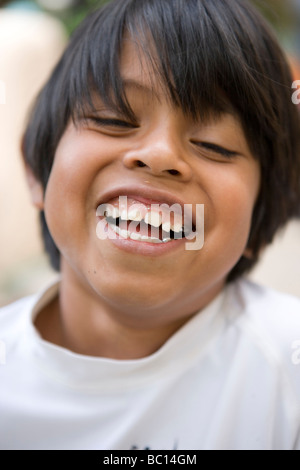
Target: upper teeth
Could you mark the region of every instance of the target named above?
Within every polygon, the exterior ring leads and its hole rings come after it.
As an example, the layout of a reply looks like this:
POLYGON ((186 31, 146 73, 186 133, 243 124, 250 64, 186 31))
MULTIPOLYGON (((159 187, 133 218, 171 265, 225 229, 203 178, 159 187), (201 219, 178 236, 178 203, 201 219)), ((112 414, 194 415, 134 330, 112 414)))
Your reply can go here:
POLYGON ((149 212, 145 215, 144 219, 145 223, 151 225, 155 227, 159 227, 161 225, 162 221, 162 216, 158 213, 153 212, 149 212))
MULTIPOLYGON (((125 219, 123 220, 141 221, 143 220, 143 217, 140 210, 133 207, 129 209, 128 214, 125 215, 125 219)), ((122 213, 122 217, 123 219, 123 215, 122 213)))
POLYGON ((132 221, 141 222, 143 221, 147 224, 152 226, 156 228, 162 226, 163 231, 168 232, 172 231, 178 233, 183 232, 183 227, 181 222, 179 222, 178 217, 174 217, 174 222, 168 221, 163 222, 163 218, 162 214, 154 211, 147 212, 145 213, 146 207, 143 211, 141 208, 132 206, 129 210, 124 209, 120 211, 117 207, 111 205, 107 205, 105 212, 105 218, 111 217, 110 218, 116 219, 120 218, 125 221, 132 221))
POLYGON ((120 214, 119 209, 115 207, 113 207, 111 211, 111 215, 109 215, 115 219, 119 218, 120 214))

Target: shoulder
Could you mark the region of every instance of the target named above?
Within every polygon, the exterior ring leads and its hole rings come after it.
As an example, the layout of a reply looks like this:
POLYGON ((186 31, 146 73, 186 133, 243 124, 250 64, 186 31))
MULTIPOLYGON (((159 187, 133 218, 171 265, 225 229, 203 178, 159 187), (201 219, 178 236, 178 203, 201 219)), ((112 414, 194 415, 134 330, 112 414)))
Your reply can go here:
POLYGON ((258 326, 262 329, 267 329, 270 335, 282 337, 282 335, 291 333, 296 334, 297 331, 300 336, 300 299, 290 295, 278 292, 270 288, 261 286, 250 281, 243 279, 230 286, 229 290, 231 290, 235 298, 236 303, 243 312, 245 318, 258 326))
POLYGON ((44 306, 52 300, 57 295, 59 287, 59 279, 55 279, 41 291, 35 294, 24 297, 4 307, 0 308, 0 334, 2 341, 4 337, 15 338, 19 336, 20 330, 24 330, 27 325, 32 324, 34 319, 44 306))
MULTIPOLYGON (((21 353, 24 360, 24 350, 22 348, 26 347, 38 333, 35 331, 34 324, 34 320, 44 306, 58 293, 59 287, 59 279, 57 279, 52 282, 43 290, 35 294, 24 297, 4 307, 0 308, 0 354, 2 346, 2 354, 4 346, 5 356, 10 357, 10 361, 12 361, 14 357, 19 358, 21 353)), ((18 358, 17 362, 20 363, 18 358)))
POLYGON ((32 295, 20 299, 6 306, 0 308, 0 332, 1 340, 8 336, 14 335, 18 332, 19 328, 26 323, 27 323, 33 306, 37 298, 37 295, 32 295))
POLYGON ((261 286, 247 280, 242 279, 230 285, 228 290, 229 294, 229 304, 234 312, 229 314, 234 316, 234 324, 247 339, 256 349, 259 352, 261 359, 267 362, 290 382, 299 398, 300 394, 300 299, 287 294, 281 293, 269 288, 261 286))

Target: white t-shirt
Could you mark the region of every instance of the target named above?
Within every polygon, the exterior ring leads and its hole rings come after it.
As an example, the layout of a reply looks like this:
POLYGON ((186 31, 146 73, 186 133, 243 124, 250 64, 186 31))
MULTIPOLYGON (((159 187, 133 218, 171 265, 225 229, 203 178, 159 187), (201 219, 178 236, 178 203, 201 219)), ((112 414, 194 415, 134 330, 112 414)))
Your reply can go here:
POLYGON ((173 450, 217 449, 234 450, 259 450, 300 449, 300 300, 255 285, 243 279, 230 285, 209 305, 187 323, 154 354, 143 359, 122 361, 79 355, 44 341, 33 326, 33 321, 43 306, 57 294, 58 284, 53 285, 39 296, 28 297, 0 310, 0 449, 66 450, 81 449, 128 450, 132 449, 173 450))

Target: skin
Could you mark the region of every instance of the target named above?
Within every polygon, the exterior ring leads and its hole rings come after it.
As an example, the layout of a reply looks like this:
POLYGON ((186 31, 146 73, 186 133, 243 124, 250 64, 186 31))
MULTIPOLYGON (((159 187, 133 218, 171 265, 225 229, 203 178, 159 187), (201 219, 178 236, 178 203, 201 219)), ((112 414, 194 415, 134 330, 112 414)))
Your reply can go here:
POLYGON ((29 184, 34 205, 44 210, 50 231, 62 255, 60 294, 37 316, 36 325, 44 339, 82 354, 120 359, 137 359, 153 353, 178 329, 213 300, 223 288, 228 274, 246 250, 253 210, 260 188, 260 175, 259 164, 250 151, 239 121, 235 116, 228 114, 206 123, 193 121, 170 103, 162 88, 151 74, 144 59, 139 59, 133 45, 127 41, 123 51, 121 69, 129 102, 137 118, 137 126, 127 122, 123 125, 98 125, 94 118, 124 119, 113 111, 106 109, 98 97, 96 115, 90 113, 88 121, 69 124, 58 146, 45 195, 40 184, 27 168, 29 184), (205 204, 205 243, 203 249, 196 251, 186 251, 184 245, 156 257, 126 251, 109 240, 99 240, 96 236, 96 223, 95 210, 99 196, 119 184, 136 185, 167 192, 194 206, 199 203, 205 204), (206 142, 237 152, 230 158, 205 147, 206 142))

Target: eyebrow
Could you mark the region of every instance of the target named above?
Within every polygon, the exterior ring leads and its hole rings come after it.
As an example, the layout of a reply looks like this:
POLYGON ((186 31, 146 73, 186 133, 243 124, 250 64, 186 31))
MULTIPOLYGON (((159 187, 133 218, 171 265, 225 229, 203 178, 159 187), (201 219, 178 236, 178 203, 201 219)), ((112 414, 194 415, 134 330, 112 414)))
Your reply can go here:
POLYGON ((146 92, 146 93, 156 97, 157 98, 159 98, 159 93, 156 91, 154 86, 149 86, 132 78, 123 78, 122 80, 122 84, 123 88, 133 88, 139 91, 146 92))

